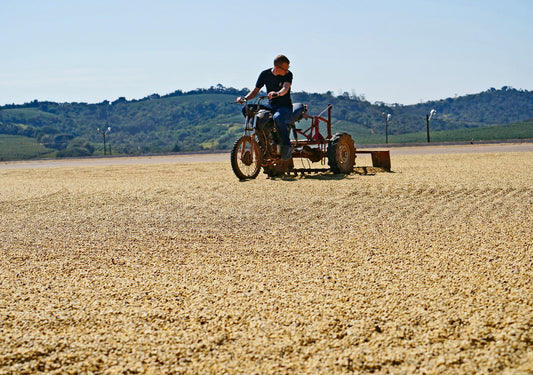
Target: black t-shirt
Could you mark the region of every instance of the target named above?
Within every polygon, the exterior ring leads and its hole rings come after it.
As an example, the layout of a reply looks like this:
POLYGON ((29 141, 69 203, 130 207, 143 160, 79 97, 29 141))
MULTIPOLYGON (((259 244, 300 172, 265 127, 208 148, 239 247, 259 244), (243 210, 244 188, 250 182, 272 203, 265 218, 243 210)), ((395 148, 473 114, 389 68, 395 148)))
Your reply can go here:
MULTIPOLYGON (((271 68, 269 68, 261 72, 256 83, 256 87, 260 89, 265 85, 267 89, 267 93, 273 91, 278 91, 282 89, 284 83, 287 82, 292 84, 293 77, 292 72, 288 71, 284 76, 278 75, 273 75, 271 68)), ((289 89, 288 93, 282 96, 277 97, 270 100, 270 104, 275 107, 288 107, 292 108, 292 102, 289 89)))

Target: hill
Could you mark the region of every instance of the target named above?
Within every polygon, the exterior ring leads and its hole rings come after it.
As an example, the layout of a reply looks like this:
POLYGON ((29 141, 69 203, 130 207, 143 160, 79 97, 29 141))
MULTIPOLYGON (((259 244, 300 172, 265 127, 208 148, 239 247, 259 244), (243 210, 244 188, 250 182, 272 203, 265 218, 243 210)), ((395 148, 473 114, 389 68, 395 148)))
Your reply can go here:
MULTIPOLYGON (((128 100, 122 97, 112 102, 106 101, 94 104, 80 103, 31 102, 20 105, 7 105, 0 108, 0 134, 31 138, 45 150, 53 149, 56 156, 80 156, 109 153, 129 154, 229 149, 240 133, 243 121, 239 106, 231 104, 237 96, 246 94, 247 89, 239 90, 218 85, 207 89, 200 89, 188 92, 177 91, 163 96, 155 94, 139 100, 128 100), (112 129, 107 135, 107 150, 103 150, 103 135, 95 129, 112 129)), ((426 130, 426 116, 432 108, 437 111, 437 116, 431 119, 431 132, 476 129, 518 123, 533 119, 533 92, 503 87, 498 90, 492 88, 481 93, 411 105, 371 103, 362 98, 345 93, 337 96, 330 92, 320 94, 301 92, 293 93, 293 101, 308 103, 311 114, 317 114, 329 104, 333 104, 334 131, 347 131, 356 139, 356 143, 383 143, 385 131, 384 113, 392 116, 388 126, 388 133, 392 142, 399 142, 409 136, 426 130)), ((522 124, 519 138, 533 138, 532 126, 522 124)), ((502 127, 496 132, 501 139, 518 137, 515 133, 506 133, 512 128, 502 127)), ((480 129, 475 138, 486 136, 486 132, 480 129)), ((467 132, 463 136, 469 140, 472 134, 467 132)))

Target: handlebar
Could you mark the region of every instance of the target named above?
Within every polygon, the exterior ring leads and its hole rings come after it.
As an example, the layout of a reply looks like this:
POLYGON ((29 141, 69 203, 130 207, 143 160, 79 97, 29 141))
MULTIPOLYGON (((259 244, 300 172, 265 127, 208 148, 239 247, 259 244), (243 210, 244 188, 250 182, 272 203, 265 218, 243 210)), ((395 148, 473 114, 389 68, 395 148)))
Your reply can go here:
MULTIPOLYGON (((242 98, 242 102, 236 101, 230 103, 233 104, 245 104, 245 105, 251 100, 246 100, 243 96, 242 98)), ((261 102, 261 101, 269 98, 267 94, 266 96, 261 96, 257 97, 257 103, 261 102)))
MULTIPOLYGON (((242 98, 242 102, 240 102, 236 100, 233 102, 230 103, 232 104, 245 104, 251 100, 246 100, 243 96, 242 98)), ((257 101, 258 103, 262 100, 268 99, 268 95, 262 95, 257 97, 257 101)), ((280 95, 273 95, 273 98, 276 98, 280 95)))

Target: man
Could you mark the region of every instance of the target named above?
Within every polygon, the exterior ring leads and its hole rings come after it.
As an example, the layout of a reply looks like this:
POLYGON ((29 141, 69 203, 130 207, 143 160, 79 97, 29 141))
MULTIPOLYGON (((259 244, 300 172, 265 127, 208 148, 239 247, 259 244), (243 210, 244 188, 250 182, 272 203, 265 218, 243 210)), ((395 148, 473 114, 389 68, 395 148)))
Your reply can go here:
POLYGON ((236 99, 240 104, 246 100, 250 100, 256 97, 259 93, 263 86, 266 86, 270 105, 266 107, 272 111, 275 124, 282 138, 281 151, 281 156, 282 160, 290 160, 293 149, 290 141, 287 123, 292 116, 292 102, 290 94, 293 76, 289 69, 290 60, 283 55, 278 55, 274 60, 274 67, 262 71, 259 76, 254 89, 247 94, 244 98, 240 97, 236 99))

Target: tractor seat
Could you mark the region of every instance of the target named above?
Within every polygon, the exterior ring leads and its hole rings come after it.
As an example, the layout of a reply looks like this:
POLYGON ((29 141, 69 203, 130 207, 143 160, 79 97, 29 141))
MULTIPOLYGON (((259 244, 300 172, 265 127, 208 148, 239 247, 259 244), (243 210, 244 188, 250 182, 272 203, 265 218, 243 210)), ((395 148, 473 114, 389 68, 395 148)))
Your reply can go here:
POLYGON ((307 111, 307 106, 302 103, 297 103, 293 104, 293 109, 291 121, 289 123, 293 126, 295 122, 300 121, 303 117, 303 116, 307 111))

